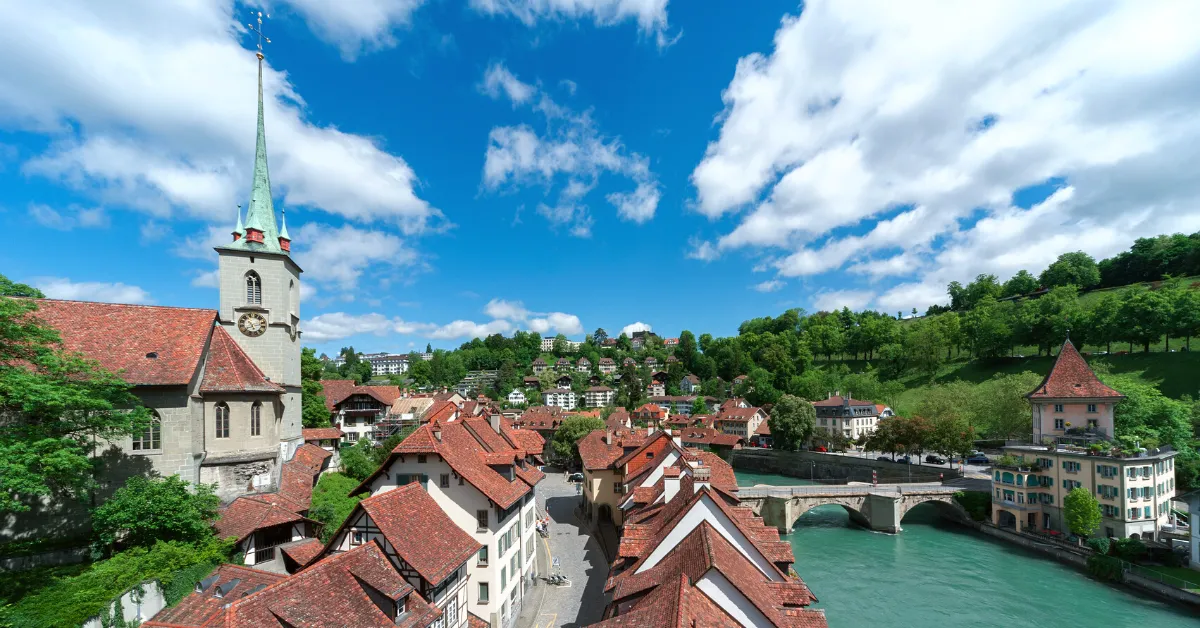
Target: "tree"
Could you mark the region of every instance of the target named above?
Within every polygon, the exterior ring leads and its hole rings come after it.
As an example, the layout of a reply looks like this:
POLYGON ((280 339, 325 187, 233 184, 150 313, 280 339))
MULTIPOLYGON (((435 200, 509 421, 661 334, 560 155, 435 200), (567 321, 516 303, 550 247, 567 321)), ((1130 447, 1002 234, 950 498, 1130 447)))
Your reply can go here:
POLYGON ((0 297, 0 413, 5 427, 0 432, 0 513, 27 511, 32 499, 58 493, 79 499, 95 486, 94 470, 98 460, 93 455, 98 443, 123 439, 148 431, 152 416, 125 381, 83 357, 63 351, 57 332, 36 319, 36 302, 0 297))
POLYGON ((180 479, 178 474, 163 478, 132 477, 107 500, 91 513, 93 531, 101 541, 109 546, 118 543, 124 546, 153 546, 157 540, 196 543, 213 535, 211 522, 216 518, 220 501, 215 492, 216 485, 196 485, 194 493, 189 488, 189 483, 180 479))
POLYGON ((622 366, 621 378, 617 391, 616 403, 631 411, 641 405, 645 395, 645 387, 635 365, 630 364, 622 366))
POLYGON ((1099 501, 1088 489, 1081 487, 1072 489, 1064 499, 1064 517, 1069 528, 1073 533, 1086 537, 1092 535, 1099 529, 1101 522, 1101 509, 1099 501))
POLYGON ((1061 254, 1040 276, 1039 280, 1042 286, 1049 288, 1070 285, 1083 290, 1099 285, 1101 278, 1100 271, 1093 257, 1082 251, 1061 254))
POLYGON ((797 450, 812 437, 816 422, 816 412, 811 403, 793 395, 783 395, 772 409, 769 424, 774 447, 789 450, 797 450))
POLYGON ((947 342, 942 333, 942 327, 935 319, 927 321, 923 320, 913 322, 903 344, 905 356, 910 364, 920 372, 932 380, 945 360, 943 352, 947 347, 947 342))
POLYGON ((692 405, 691 410, 691 416, 695 416, 701 414, 706 414, 711 411, 706 402, 703 396, 697 396, 692 405))
POLYGON ((578 450, 578 441, 593 431, 605 428, 604 421, 598 418, 581 416, 568 416, 560 425, 554 434, 551 443, 555 453, 559 458, 572 460, 576 463, 581 462, 578 450))
POLYGON ((1026 270, 1020 270, 1016 274, 1003 284, 1001 292, 1001 297, 1011 297, 1025 295, 1037 291, 1040 286, 1039 280, 1026 270))
POLYGON ((593 338, 596 345, 601 345, 608 339, 608 335, 606 331, 602 328, 598 328, 593 334, 593 338))
POLYGON ((1118 325, 1122 332, 1122 340, 1143 345, 1145 352, 1149 352, 1150 344, 1158 341, 1166 332, 1171 316, 1169 300, 1157 291, 1139 290, 1130 290, 1123 295, 1121 306, 1117 314, 1118 325))
POLYGON ((13 297, 45 298, 45 295, 38 289, 26 284, 13 282, 0 273, 0 296, 13 297))
POLYGON ((688 371, 693 371, 698 352, 696 339, 693 333, 687 330, 683 330, 680 335, 679 339, 679 343, 675 350, 675 354, 679 359, 688 371))
POLYGON ((425 349, 425 353, 432 353, 433 351, 431 345, 432 344, 427 343, 427 345, 425 349))
POLYGON ((373 473, 378 468, 374 461, 373 448, 369 438, 362 438, 354 446, 341 449, 341 472, 361 482, 373 473))
POLYGON ((315 348, 303 348, 301 356, 302 412, 302 423, 304 428, 329 427, 330 412, 325 405, 325 399, 320 381, 325 366, 315 357, 315 348))

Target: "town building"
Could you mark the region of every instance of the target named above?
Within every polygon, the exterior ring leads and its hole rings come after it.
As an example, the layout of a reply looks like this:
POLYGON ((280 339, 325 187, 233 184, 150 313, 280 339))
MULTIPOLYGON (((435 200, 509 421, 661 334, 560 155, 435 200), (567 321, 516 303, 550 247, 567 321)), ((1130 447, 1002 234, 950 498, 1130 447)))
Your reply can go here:
POLYGON ((603 374, 610 375, 616 372, 617 368, 615 361, 611 358, 601 358, 598 362, 598 370, 603 374))
POLYGON ((441 610, 445 628, 466 628, 469 617, 468 595, 470 563, 475 560, 484 546, 456 525, 418 482, 411 482, 391 490, 378 493, 359 502, 331 538, 323 555, 336 555, 375 541, 393 565, 421 597, 441 610))
POLYGON ((615 391, 609 387, 603 386, 592 386, 585 390, 584 395, 584 405, 591 408, 611 406, 615 400, 615 391))
POLYGON ((539 378, 535 376, 525 376, 522 381, 524 387, 533 390, 539 390, 541 386, 541 383, 539 378))
POLYGON ((680 389, 685 395, 700 394, 701 382, 699 377, 693 374, 688 374, 683 377, 680 382, 680 389))
POLYGON ((650 426, 657 426, 660 421, 666 421, 669 415, 668 411, 653 403, 645 403, 631 413, 632 419, 635 421, 643 422, 650 426))
POLYGON ((665 363, 668 367, 673 364, 679 363, 680 362, 679 358, 674 355, 675 354, 671 354, 667 356, 665 363))
POLYGON ((590 360, 586 357, 580 357, 577 361, 575 367, 578 372, 585 373, 589 373, 591 370, 591 364, 590 360))
POLYGON ((326 394, 326 405, 332 407, 332 421, 344 434, 345 442, 354 443, 361 439, 365 439, 375 442, 381 442, 386 436, 381 438, 376 429, 377 424, 388 416, 394 403, 401 398, 401 389, 396 386, 359 386, 343 387, 339 386, 334 393, 326 394))
POLYGON ((573 384, 573 380, 572 376, 568 374, 564 374, 556 380, 556 386, 560 388, 571 388, 573 384))
POLYGON ((528 452, 518 448, 504 436, 499 414, 487 418, 463 418, 447 422, 433 422, 422 425, 393 450, 388 459, 352 493, 377 495, 412 482, 418 482, 451 521, 483 547, 468 563, 468 609, 496 628, 510 625, 520 611, 521 605, 532 584, 535 554, 535 486, 544 476, 529 460, 528 452))
POLYGON ((693 395, 654 395, 649 397, 649 401, 665 409, 668 409, 672 415, 681 415, 688 418, 692 413, 693 407, 697 399, 703 399, 705 405, 709 410, 716 405, 716 399, 712 397, 701 397, 693 395))
POLYGON ((661 382, 652 380, 646 387, 646 394, 651 397, 664 396, 666 392, 665 385, 661 382))
POLYGON ((658 360, 653 356, 649 356, 645 358, 644 363, 645 367, 652 370, 658 367, 658 360))
POLYGON ((679 337, 671 337, 669 338, 665 338, 663 342, 665 349, 672 350, 678 346, 680 341, 679 337))
POLYGON ((817 415, 816 430, 828 434, 839 434, 854 441, 861 436, 869 436, 877 429, 880 410, 874 402, 854 399, 849 395, 830 394, 827 398, 813 403, 817 415))
POLYGON ((524 392, 518 389, 515 389, 509 393, 506 398, 508 403, 514 405, 523 405, 527 403, 527 400, 524 392))
MULTIPOLYGON (((721 433, 733 435, 741 438, 743 442, 748 442, 757 429, 759 425, 767 419, 765 411, 757 407, 743 406, 736 403, 730 404, 728 399, 726 405, 722 407, 714 419, 714 428, 721 433)), ((745 400, 736 400, 743 404, 745 400)))
POLYGON ((545 337, 541 339, 540 348, 542 352, 551 352, 553 349, 555 338, 553 337, 545 337))
POLYGON ((334 455, 339 449, 341 440, 344 434, 338 427, 330 427, 328 428, 306 428, 302 430, 302 437, 305 443, 318 446, 334 455))
POLYGON ((623 359, 622 364, 623 367, 628 366, 636 366, 636 362, 633 358, 627 357, 623 359))
POLYGON ((371 364, 372 375, 397 375, 406 373, 409 365, 409 355, 383 352, 378 353, 362 354, 360 357, 371 364))
POLYGON ((559 372, 566 372, 572 370, 572 363, 570 359, 564 358, 559 358, 555 364, 555 370, 559 372))
POLYGON ((549 368, 545 360, 539 357, 534 360, 531 365, 532 370, 534 374, 539 375, 544 372, 549 368))
POLYGON ((1114 406, 1125 396, 1100 381, 1069 339, 1062 345, 1054 365, 1041 384, 1027 395, 1032 408, 1033 418, 1032 443, 1040 443, 1066 436, 1111 440, 1114 435, 1114 406))
MULTIPOLYGON (((1189 567, 1196 570, 1200 570, 1200 526, 1198 521, 1189 521, 1190 525, 1189 550, 1190 555, 1189 562, 1189 567)), ((1200 489, 1196 489, 1184 494, 1178 498, 1188 504, 1189 509, 1188 513, 1200 513, 1200 489)))
POLYGON ((575 393, 569 389, 565 388, 556 388, 541 392, 543 403, 547 406, 559 407, 565 410, 572 410, 576 408, 577 402, 577 397, 575 393))

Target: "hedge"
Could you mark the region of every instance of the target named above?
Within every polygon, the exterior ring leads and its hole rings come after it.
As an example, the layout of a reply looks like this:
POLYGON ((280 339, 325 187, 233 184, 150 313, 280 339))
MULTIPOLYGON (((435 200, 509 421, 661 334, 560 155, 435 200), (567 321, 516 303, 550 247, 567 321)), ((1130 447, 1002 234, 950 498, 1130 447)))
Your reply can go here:
POLYGON ((326 544, 356 506, 365 496, 348 497, 348 494, 361 482, 341 473, 327 473, 322 475, 313 491, 309 517, 323 524, 319 539, 326 544))
POLYGON ((954 494, 954 498, 974 521, 986 521, 990 518, 991 500, 991 496, 989 492, 971 491, 959 491, 954 494))
POLYGON ((232 550, 232 542, 212 539, 204 544, 194 545, 178 542, 159 542, 150 548, 135 548, 116 554, 109 559, 93 563, 77 575, 58 578, 47 586, 7 607, 0 608, 0 625, 10 625, 14 628, 77 627, 89 618, 102 612, 122 593, 143 581, 157 578, 179 598, 178 591, 184 581, 189 588, 195 573, 206 573, 229 557, 232 550))

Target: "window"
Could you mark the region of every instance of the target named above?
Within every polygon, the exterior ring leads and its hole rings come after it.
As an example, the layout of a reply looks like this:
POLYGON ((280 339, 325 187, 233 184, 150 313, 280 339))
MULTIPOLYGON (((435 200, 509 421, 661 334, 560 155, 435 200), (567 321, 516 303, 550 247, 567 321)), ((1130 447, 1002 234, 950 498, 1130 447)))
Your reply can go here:
POLYGON ((1064 409, 1063 404, 1054 404, 1054 412, 1060 413, 1064 411, 1064 409))
POLYGON ((450 474, 440 474, 440 488, 449 488, 450 484, 450 474))
POLYGON ((363 544, 365 539, 365 533, 361 531, 355 530, 350 533, 350 546, 358 546, 363 544))
POLYGON ((1093 413, 1097 412, 1097 408, 1096 404, 1087 404, 1087 412, 1092 413, 1093 413))
POLYGON ((503 591, 507 585, 507 571, 503 567, 503 563, 501 563, 502 567, 500 573, 501 589, 501 593, 503 597, 503 591))
POLYGON ((161 449, 161 421, 157 411, 151 410, 151 417, 150 424, 143 433, 133 438, 131 449, 135 451, 142 451, 157 450, 161 449))
POLYGON ((254 402, 251 408, 251 436, 261 436, 261 412, 262 406, 261 402, 254 402))
POLYGON ((1054 421, 1054 428, 1057 430, 1064 430, 1064 419, 1056 418, 1054 421))
POLYGON ((215 411, 216 438, 228 438, 230 429, 229 408, 224 402, 216 404, 215 411))
POLYGON ((489 561, 489 548, 486 544, 478 551, 478 566, 486 566, 489 561))
POLYGON ((246 300, 247 304, 257 305, 261 305, 262 301, 261 284, 261 280, 258 274, 253 271, 246 273, 246 300))
POLYGON ((490 601, 489 592, 489 588, 488 583, 484 582, 480 582, 478 585, 478 603, 487 603, 490 601))
POLYGON ((417 462, 420 463, 426 463, 427 461, 427 455, 425 454, 418 454, 417 458, 417 462))
POLYGON ((1143 514, 1144 518, 1152 518, 1151 510, 1151 506, 1145 506, 1143 510, 1143 514))
POLYGON ((477 515, 477 525, 478 529, 482 530, 486 530, 488 527, 488 510, 477 510, 476 517, 477 515))

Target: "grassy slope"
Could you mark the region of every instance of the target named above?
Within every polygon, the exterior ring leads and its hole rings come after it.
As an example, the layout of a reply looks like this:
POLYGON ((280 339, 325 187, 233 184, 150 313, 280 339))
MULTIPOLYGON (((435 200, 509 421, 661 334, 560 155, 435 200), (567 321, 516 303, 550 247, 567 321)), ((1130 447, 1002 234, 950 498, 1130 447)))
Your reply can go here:
MULTIPOLYGON (((1200 396, 1200 345, 1196 351, 1181 353, 1152 352, 1089 358, 1093 363, 1105 362, 1112 373, 1132 375, 1157 386, 1163 394, 1177 399, 1184 395, 1200 396)), ((932 383, 960 380, 977 383, 990 379, 994 374, 1011 374, 1029 371, 1042 375, 1049 371, 1055 358, 1043 356, 982 361, 955 361, 942 366, 933 382, 922 376, 911 375, 901 380, 906 389, 895 402, 897 412, 911 411, 932 383)), ((855 372, 866 366, 866 361, 846 361, 847 365, 855 372)))

